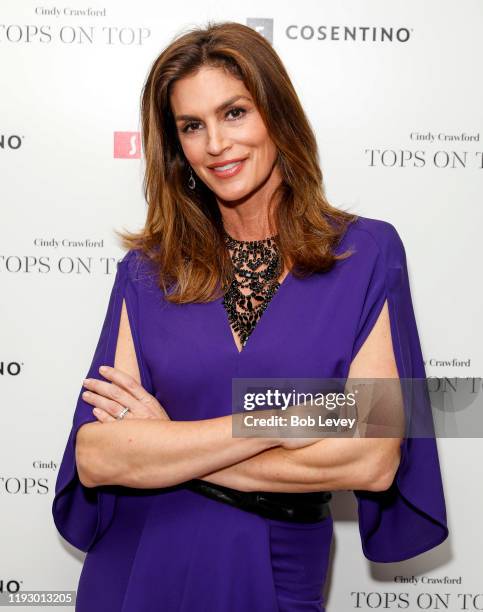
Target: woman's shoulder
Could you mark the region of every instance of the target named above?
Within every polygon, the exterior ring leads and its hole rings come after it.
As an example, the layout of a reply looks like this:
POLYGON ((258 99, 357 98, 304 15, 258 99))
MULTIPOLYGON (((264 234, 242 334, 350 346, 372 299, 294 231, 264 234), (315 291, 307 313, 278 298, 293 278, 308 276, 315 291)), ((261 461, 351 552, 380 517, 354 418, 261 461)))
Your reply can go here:
POLYGON ((156 266, 140 248, 128 250, 118 264, 123 268, 124 272, 131 281, 137 284, 141 283, 151 284, 157 277, 157 270, 156 266))
POLYGON ((397 229, 393 224, 386 220, 358 215, 356 220, 349 225, 346 233, 345 238, 360 241, 365 241, 374 244, 380 248, 384 242, 400 239, 397 229))
POLYGON ((386 220, 358 215, 356 219, 348 227, 342 239, 341 244, 344 250, 348 248, 366 257, 383 258, 388 265, 396 262, 400 262, 405 256, 404 246, 401 238, 396 228, 393 224, 386 220))

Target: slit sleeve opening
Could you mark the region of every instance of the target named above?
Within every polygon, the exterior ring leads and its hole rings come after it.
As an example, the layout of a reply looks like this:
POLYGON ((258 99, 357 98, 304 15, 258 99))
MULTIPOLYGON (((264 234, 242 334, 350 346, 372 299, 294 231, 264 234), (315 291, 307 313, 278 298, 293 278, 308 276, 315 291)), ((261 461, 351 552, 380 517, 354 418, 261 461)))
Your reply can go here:
POLYGON ((412 301, 404 247, 394 227, 388 224, 390 231, 381 240, 381 252, 370 280, 352 354, 356 354, 368 336, 384 304, 387 299, 395 358, 403 392, 406 424, 405 435, 401 443, 401 459, 393 482, 388 490, 377 492, 354 490, 358 505, 359 528, 363 553, 369 560, 379 562, 395 562, 409 559, 441 544, 448 537, 448 531, 443 487, 429 395, 426 384, 426 374, 412 301))
MULTIPOLYGON (((52 511, 55 526, 64 539, 77 548, 86 552, 101 538, 111 524, 115 511, 118 487, 110 486, 86 487, 80 482, 76 464, 75 451, 77 431, 86 423, 98 421, 92 412, 93 406, 85 401, 81 396, 86 387, 81 387, 75 408, 72 424, 56 480, 52 511)), ((141 378, 141 384, 151 393, 151 383, 148 371, 144 363, 138 328, 138 297, 134 286, 129 277, 128 267, 129 261, 134 255, 134 251, 129 251, 118 265, 108 304, 107 310, 91 364, 85 378, 95 378, 106 381, 99 372, 99 367, 103 365, 114 366, 115 355, 123 300, 125 300, 141 378)))

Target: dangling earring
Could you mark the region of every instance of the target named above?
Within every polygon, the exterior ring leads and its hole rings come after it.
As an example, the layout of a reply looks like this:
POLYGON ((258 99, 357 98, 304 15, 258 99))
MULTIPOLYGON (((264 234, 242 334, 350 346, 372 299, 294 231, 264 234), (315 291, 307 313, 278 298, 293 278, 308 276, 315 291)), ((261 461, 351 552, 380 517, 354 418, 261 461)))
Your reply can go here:
POLYGON ((196 183, 192 172, 192 168, 190 166, 190 177, 188 183, 188 187, 192 190, 194 190, 196 186, 196 183))

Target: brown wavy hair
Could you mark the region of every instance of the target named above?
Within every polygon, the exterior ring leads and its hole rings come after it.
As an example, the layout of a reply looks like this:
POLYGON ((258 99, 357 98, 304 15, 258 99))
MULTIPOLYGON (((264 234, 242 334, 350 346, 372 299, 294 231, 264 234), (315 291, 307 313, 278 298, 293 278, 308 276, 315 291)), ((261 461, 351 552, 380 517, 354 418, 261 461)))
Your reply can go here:
POLYGON ((358 216, 336 208, 326 201, 315 136, 281 59, 266 39, 250 27, 234 22, 208 23, 206 27, 195 27, 173 40, 154 61, 142 89, 141 103, 142 142, 145 158, 143 188, 148 210, 144 228, 137 233, 115 230, 124 248, 141 250, 159 269, 159 286, 171 302, 178 303, 210 301, 221 296, 231 280, 232 264, 223 239, 221 213, 214 194, 201 180, 197 180, 195 190, 188 189, 189 165, 181 148, 170 103, 170 94, 173 83, 194 73, 204 66, 221 68, 242 81, 252 97, 278 153, 277 163, 283 178, 270 199, 270 218, 273 210, 277 244, 284 264, 288 264, 294 276, 303 277, 315 272, 328 270, 337 259, 344 259, 353 253, 348 251, 337 255, 332 252, 348 226, 358 216))

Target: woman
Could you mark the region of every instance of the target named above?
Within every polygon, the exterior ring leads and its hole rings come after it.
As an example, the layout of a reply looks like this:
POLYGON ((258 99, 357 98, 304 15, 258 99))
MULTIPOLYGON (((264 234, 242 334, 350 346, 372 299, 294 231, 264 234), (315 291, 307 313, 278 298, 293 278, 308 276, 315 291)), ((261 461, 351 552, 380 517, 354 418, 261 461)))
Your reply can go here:
POLYGON ((324 196, 315 139, 285 69, 269 43, 252 29, 232 22, 190 31, 172 42, 153 63, 142 96, 142 133, 146 159, 145 194, 149 207, 144 230, 123 237, 128 252, 120 263, 97 348, 75 410, 73 425, 58 476, 52 514, 59 532, 73 545, 87 552, 77 592, 77 610, 145 611, 276 612, 325 609, 322 596, 332 537, 332 519, 328 510, 329 491, 352 488, 357 496, 363 553, 371 560, 385 562, 409 558, 442 543, 448 533, 435 439, 232 437, 232 379, 253 377, 368 378, 425 377, 408 282, 404 248, 395 228, 387 222, 350 215, 331 206, 324 196))

